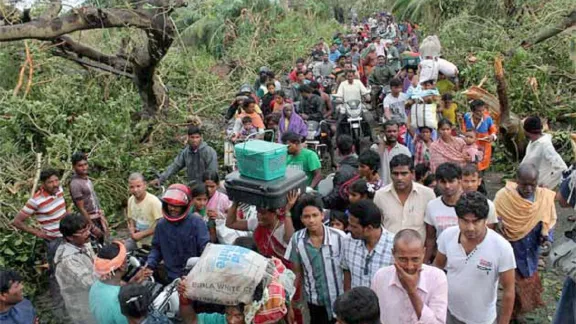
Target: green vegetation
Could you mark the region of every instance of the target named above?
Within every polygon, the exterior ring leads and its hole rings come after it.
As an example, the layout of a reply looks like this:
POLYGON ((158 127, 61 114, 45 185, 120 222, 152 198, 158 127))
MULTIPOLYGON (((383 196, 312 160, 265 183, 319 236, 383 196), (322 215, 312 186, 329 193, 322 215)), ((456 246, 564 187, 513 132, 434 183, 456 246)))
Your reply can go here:
MULTIPOLYGON (((36 170, 36 153, 42 153, 42 165, 63 170, 65 189, 70 178, 70 157, 77 149, 89 152, 94 183, 108 218, 115 225, 122 220, 122 207, 127 198, 127 178, 130 172, 140 171, 152 178, 152 170, 165 168, 183 146, 185 126, 198 115, 206 127, 206 139, 222 153, 222 123, 220 115, 228 107, 241 83, 254 83, 259 66, 266 65, 281 73, 286 73, 297 56, 304 56, 319 36, 329 37, 338 26, 309 9, 284 14, 282 9, 260 0, 261 6, 247 0, 234 2, 222 1, 203 2, 201 7, 193 5, 177 10, 173 18, 179 27, 178 37, 159 66, 159 76, 169 93, 170 103, 154 120, 141 120, 136 114, 142 109, 137 87, 128 79, 93 70, 87 70, 72 62, 51 55, 49 45, 39 41, 0 43, 0 67, 4 73, 0 85, 0 157, 0 267, 12 267, 25 274, 32 283, 41 280, 39 265, 41 261, 43 243, 27 234, 15 231, 8 225, 30 195, 36 170), (28 69, 18 94, 13 94, 19 79, 20 67, 25 61, 25 43, 29 46, 34 68, 29 91, 26 92, 28 69), (227 30, 234 32, 226 43, 221 43, 225 33, 200 26, 208 22, 193 17, 213 17, 217 23, 225 21, 227 30)), ((74 34, 88 44, 109 52, 117 48, 124 36, 136 34, 133 30, 110 29, 79 32, 74 34)), ((38 285, 30 283, 28 288, 33 295, 38 285)))

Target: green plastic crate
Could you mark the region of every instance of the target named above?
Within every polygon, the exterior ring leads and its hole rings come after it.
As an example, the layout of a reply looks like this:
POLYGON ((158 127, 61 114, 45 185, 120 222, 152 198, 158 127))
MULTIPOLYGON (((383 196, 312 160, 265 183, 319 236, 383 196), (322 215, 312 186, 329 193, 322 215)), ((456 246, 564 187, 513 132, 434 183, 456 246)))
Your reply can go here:
POLYGON ((287 146, 285 145, 259 140, 250 140, 243 143, 236 144, 234 147, 239 172, 243 176, 266 181, 276 179, 284 176, 286 171, 286 164, 287 146))

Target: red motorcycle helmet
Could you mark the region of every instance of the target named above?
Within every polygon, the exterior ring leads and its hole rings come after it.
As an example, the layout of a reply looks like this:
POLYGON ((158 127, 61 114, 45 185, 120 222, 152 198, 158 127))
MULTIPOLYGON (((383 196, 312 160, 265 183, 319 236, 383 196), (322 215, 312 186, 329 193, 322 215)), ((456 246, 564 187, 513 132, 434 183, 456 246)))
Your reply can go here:
POLYGON ((169 186, 160 199, 162 201, 162 205, 163 217, 167 220, 171 222, 176 222, 182 220, 188 214, 191 204, 191 192, 188 186, 181 184, 173 184, 169 186), (170 215, 167 208, 169 204, 170 205, 184 207, 183 210, 179 215, 175 216, 170 215))

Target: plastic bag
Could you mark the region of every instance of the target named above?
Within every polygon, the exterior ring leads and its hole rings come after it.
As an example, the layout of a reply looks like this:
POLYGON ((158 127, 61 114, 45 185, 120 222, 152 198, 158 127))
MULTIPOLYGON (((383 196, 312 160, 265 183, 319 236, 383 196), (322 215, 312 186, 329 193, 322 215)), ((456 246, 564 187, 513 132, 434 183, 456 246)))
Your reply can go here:
POLYGON ((412 106, 411 111, 411 127, 415 129, 422 127, 428 127, 432 129, 437 129, 437 104, 431 104, 417 103, 412 106))
POLYGON ((422 42, 419 48, 419 50, 420 54, 423 59, 430 58, 436 58, 440 56, 441 50, 441 46, 439 38, 435 35, 430 35, 432 36, 427 36, 422 42))
POLYGON ((457 66, 450 62, 444 59, 440 58, 439 58, 437 62, 438 70, 440 72, 446 76, 449 77, 454 77, 458 74, 458 70, 457 66))
POLYGON ((219 244, 226 244, 230 245, 234 243, 235 240, 239 237, 250 236, 250 232, 234 230, 229 228, 225 226, 225 220, 216 220, 216 232, 219 244))
POLYGON ((197 263, 186 277, 186 297, 191 300, 224 305, 237 305, 241 303, 248 304, 253 301, 253 296, 257 286, 262 283, 265 288, 272 279, 275 269, 273 262, 257 253, 239 246, 208 244, 197 263))

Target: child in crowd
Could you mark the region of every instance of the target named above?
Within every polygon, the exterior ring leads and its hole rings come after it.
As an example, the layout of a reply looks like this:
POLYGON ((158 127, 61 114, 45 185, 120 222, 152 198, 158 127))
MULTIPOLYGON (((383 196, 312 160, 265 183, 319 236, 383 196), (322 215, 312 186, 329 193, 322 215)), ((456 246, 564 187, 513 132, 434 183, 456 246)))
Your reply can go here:
POLYGON ((443 94, 442 95, 440 104, 438 107, 438 113, 441 113, 441 117, 447 119, 451 121, 453 125, 457 124, 456 116, 457 112, 457 104, 453 102, 453 95, 450 93, 445 93, 443 94))
POLYGON ((417 130, 419 130, 419 135, 415 136, 414 147, 415 147, 414 158, 414 162, 416 165, 420 164, 429 165, 430 159, 430 153, 429 148, 433 141, 432 138, 432 129, 428 127, 421 127, 417 130))
POLYGON ((468 129, 464 134, 464 139, 466 143, 465 151, 466 153, 470 158, 470 162, 473 163, 478 163, 478 162, 482 161, 482 153, 478 148, 477 143, 476 145, 477 139, 477 135, 475 130, 473 129, 468 129))
POLYGON ((348 198, 351 204, 352 204, 364 199, 368 199, 373 200, 375 193, 374 185, 369 183, 363 179, 359 179, 351 184, 349 188, 348 198))
POLYGON ((241 120, 242 124, 242 128, 237 133, 233 134, 232 139, 231 137, 232 142, 236 142, 238 140, 243 140, 252 135, 257 133, 259 131, 254 127, 251 116, 244 116, 241 120))
POLYGON ((226 194, 218 190, 220 187, 220 181, 219 176, 217 171, 205 171, 203 174, 202 179, 207 191, 208 195, 208 199, 206 207, 206 212, 207 216, 211 219, 217 220, 221 220, 225 221, 228 209, 230 208, 231 202, 226 194))
POLYGON ((415 177, 416 182, 421 183, 419 184, 425 185, 424 182, 427 177, 431 174, 431 171, 429 165, 422 163, 418 163, 420 164, 416 164, 414 169, 415 177))
POLYGON ((436 174, 430 173, 423 179, 422 184, 425 186, 435 190, 436 195, 438 196, 438 194, 436 190, 437 188, 437 183, 435 175, 436 174))
POLYGON ((455 86, 455 85, 450 79, 446 77, 443 73, 439 72, 438 75, 438 80, 436 84, 436 86, 441 96, 442 95, 443 95, 454 90, 455 86))
POLYGON ((202 217, 207 224, 210 236, 211 243, 216 243, 217 241, 216 228, 214 219, 209 218, 207 214, 208 191, 204 183, 196 185, 191 191, 192 201, 192 206, 191 211, 197 214, 202 217))
POLYGON ((341 211, 335 210, 330 210, 330 227, 332 227, 338 229, 345 232, 348 226, 348 219, 346 213, 341 211))
POLYGON ((407 118, 405 108, 405 103, 408 99, 408 96, 402 92, 402 80, 395 78, 390 81, 390 88, 391 92, 385 97, 383 103, 384 111, 384 115, 387 120, 395 120, 402 125, 406 123, 407 118))

